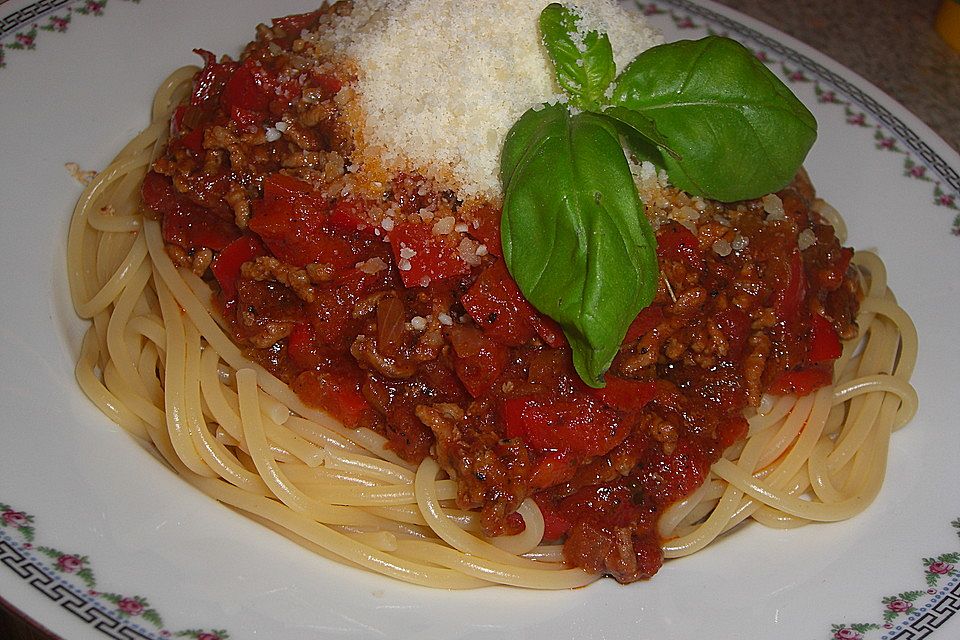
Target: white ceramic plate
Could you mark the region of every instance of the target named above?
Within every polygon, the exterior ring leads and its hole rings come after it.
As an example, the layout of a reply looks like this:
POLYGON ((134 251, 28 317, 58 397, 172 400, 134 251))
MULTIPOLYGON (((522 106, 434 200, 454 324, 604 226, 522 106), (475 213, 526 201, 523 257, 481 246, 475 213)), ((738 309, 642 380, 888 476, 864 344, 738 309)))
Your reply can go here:
POLYGON ((960 360, 954 312, 958 295, 960 158, 925 126, 861 78, 793 40, 721 8, 668 0, 642 6, 670 38, 702 36, 709 29, 739 38, 786 78, 819 119, 821 133, 807 164, 818 191, 847 216, 853 246, 877 249, 888 265, 892 285, 918 325, 922 342, 915 380, 922 406, 914 422, 894 436, 885 488, 873 507, 852 521, 791 531, 741 530, 694 557, 668 563, 652 582, 623 587, 607 580, 583 590, 548 594, 495 588, 469 593, 447 593, 412 587, 331 564, 209 500, 172 475, 92 407, 74 383, 72 368, 82 326, 71 311, 64 276, 65 229, 80 187, 63 167, 68 162, 99 169, 145 122, 154 87, 173 67, 197 61, 193 47, 236 54, 260 20, 311 8, 298 0, 13 0, 0 4, 0 279, 4 291, 0 311, 0 596, 60 636, 80 638, 433 638, 869 638, 958 637, 960 627, 960 552, 960 494, 957 490, 957 364, 960 360))

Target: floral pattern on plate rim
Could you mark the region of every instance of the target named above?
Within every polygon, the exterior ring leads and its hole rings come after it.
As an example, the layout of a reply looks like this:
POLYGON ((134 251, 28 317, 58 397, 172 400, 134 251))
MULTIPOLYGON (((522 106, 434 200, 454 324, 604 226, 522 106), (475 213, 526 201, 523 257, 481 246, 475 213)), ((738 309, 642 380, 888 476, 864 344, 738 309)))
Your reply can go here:
MULTIPOLYGON (((960 179, 954 169, 893 114, 846 79, 767 36, 733 20, 687 0, 663 0, 656 2, 635 2, 654 23, 660 17, 668 17, 677 29, 705 30, 709 34, 734 35, 790 84, 812 83, 817 102, 842 106, 846 125, 874 129, 875 149, 903 155, 903 177, 932 183, 932 205, 960 212, 960 179)), ((228 640, 229 634, 223 629, 189 629, 173 632, 163 627, 163 619, 144 596, 96 591, 97 582, 89 557, 35 544, 34 516, 0 502, 0 560, 46 596, 105 634, 132 633, 132 637, 166 639, 178 637, 200 640, 228 640)), ((832 624, 827 637, 833 640, 863 640, 873 632, 883 631, 882 640, 911 637, 925 637, 960 610, 960 550, 921 559, 926 588, 909 590, 881 598, 880 621, 832 624)), ((63 33, 71 26, 73 15, 102 16, 110 0, 40 0, 0 19, 0 71, 7 66, 7 51, 35 51, 40 32, 63 33)), ((953 218, 951 233, 960 236, 960 213, 953 218)), ((960 517, 951 523, 960 538, 960 517)), ((122 0, 136 4, 142 0, 122 0)))
POLYGON ((0 501, 0 562, 7 566, 48 598, 96 629, 112 637, 135 638, 146 640, 169 640, 173 638, 189 638, 195 640, 229 640, 229 633, 222 629, 188 629, 172 631, 164 627, 162 616, 144 596, 96 590, 98 582, 89 556, 66 552, 52 547, 35 545, 35 516, 0 501))

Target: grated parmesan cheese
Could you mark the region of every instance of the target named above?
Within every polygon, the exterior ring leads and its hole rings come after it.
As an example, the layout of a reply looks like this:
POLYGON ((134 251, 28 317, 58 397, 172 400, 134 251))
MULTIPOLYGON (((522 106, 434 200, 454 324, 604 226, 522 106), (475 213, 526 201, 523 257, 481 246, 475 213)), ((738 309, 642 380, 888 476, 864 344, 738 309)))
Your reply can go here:
MULTIPOLYGON (((417 170, 427 176, 456 183, 460 197, 500 198, 499 156, 507 131, 528 108, 562 99, 551 65, 539 40, 538 17, 549 0, 494 0, 470 2, 459 0, 355 0, 353 13, 336 21, 331 32, 319 36, 330 43, 334 53, 347 57, 359 71, 354 93, 361 119, 360 157, 354 162, 395 171, 417 170)), ((663 41, 658 32, 648 27, 640 13, 628 11, 611 0, 580 0, 565 3, 582 16, 582 24, 609 34, 618 71, 641 52, 663 41)))

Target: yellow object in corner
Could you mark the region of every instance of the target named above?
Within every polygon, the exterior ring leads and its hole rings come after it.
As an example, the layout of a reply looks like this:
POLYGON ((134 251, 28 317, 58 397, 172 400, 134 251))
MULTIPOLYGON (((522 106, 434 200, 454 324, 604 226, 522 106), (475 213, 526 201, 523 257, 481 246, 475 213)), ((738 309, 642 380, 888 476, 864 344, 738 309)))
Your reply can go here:
POLYGON ((938 34, 952 47, 956 50, 960 51, 960 0, 943 0, 935 21, 935 28, 938 34))

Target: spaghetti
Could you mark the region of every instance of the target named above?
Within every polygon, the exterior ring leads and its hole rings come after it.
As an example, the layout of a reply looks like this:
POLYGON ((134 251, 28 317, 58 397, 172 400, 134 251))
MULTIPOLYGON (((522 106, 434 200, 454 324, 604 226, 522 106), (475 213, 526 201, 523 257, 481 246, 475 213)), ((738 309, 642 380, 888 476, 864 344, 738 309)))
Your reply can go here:
MULTIPOLYGON (((560 545, 542 543, 545 527, 540 507, 528 497, 518 509, 524 524, 521 534, 484 537, 478 512, 456 508, 457 485, 431 456, 414 466, 389 448, 385 437, 366 428, 351 429, 303 402, 283 381, 243 355, 225 328, 206 281, 170 260, 159 223, 141 213, 140 185, 165 140, 172 112, 189 94, 197 68, 187 67, 172 74, 157 92, 150 124, 84 190, 72 217, 67 250, 70 285, 77 314, 90 321, 76 369, 79 385, 102 412, 159 455, 169 467, 202 492, 328 558, 416 584, 455 589, 498 584, 541 589, 566 589, 591 583, 598 575, 566 565, 560 545)), ((854 259, 865 295, 857 319, 862 338, 847 342, 835 365, 834 384, 802 397, 766 396, 749 418, 749 434, 714 463, 703 485, 663 513, 656 524, 666 558, 694 553, 749 518, 779 528, 846 519, 865 509, 881 488, 891 433, 908 422, 918 405, 909 380, 917 352, 916 330, 887 287, 883 263, 871 253, 858 253, 854 259)), ((820 202, 820 212, 838 231, 843 225, 837 213, 820 202)))

